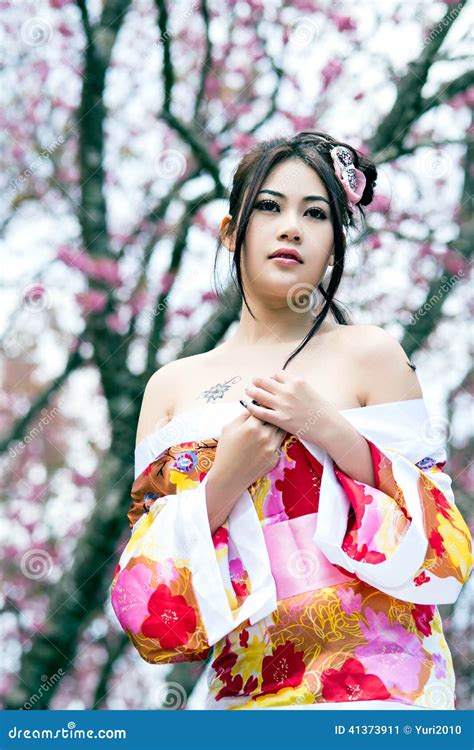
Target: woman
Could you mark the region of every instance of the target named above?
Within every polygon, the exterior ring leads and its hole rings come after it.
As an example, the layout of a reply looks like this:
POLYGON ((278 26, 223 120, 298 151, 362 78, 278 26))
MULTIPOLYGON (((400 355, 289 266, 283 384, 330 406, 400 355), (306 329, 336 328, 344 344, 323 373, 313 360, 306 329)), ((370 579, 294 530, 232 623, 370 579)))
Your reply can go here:
POLYGON ((114 574, 111 600, 119 621, 143 658, 153 664, 208 659, 206 708, 455 708, 453 664, 436 604, 455 601, 472 568, 471 537, 452 495, 450 478, 444 471, 446 451, 430 432, 430 420, 417 377, 398 342, 378 326, 350 324, 334 298, 343 274, 347 231, 355 225, 355 210, 372 201, 376 167, 354 149, 324 133, 303 133, 262 143, 244 156, 234 175, 229 211, 221 223, 221 237, 230 254, 244 302, 236 333, 213 351, 164 365, 150 380, 145 391, 137 434, 136 469, 129 515, 132 533, 114 574), (327 285, 323 280, 329 265, 331 270, 327 285))

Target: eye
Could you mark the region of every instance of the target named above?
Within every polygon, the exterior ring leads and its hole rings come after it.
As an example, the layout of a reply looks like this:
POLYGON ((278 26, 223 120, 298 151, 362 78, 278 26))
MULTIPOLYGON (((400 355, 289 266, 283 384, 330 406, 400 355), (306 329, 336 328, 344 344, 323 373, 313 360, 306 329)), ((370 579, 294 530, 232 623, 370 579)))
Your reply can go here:
MULTIPOLYGON (((269 210, 273 213, 275 208, 279 210, 280 208, 279 204, 272 200, 263 200, 255 203, 255 208, 263 211, 269 210)), ((321 220, 327 219, 327 215, 321 208, 317 207, 309 208, 306 213, 310 213, 314 218, 323 219, 321 220)))
POLYGON ((274 201, 270 200, 262 200, 255 204, 255 208, 265 210, 264 207, 275 207, 279 209, 279 205, 274 201))
POLYGON ((324 219, 328 218, 327 217, 326 213, 320 208, 312 208, 307 210, 310 212, 316 212, 317 218, 324 219))

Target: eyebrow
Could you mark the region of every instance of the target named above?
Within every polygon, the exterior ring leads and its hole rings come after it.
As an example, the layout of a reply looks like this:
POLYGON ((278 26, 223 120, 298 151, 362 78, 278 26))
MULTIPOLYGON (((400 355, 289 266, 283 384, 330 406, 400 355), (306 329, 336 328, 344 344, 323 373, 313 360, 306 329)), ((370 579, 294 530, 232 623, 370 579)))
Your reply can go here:
MULTIPOLYGON (((308 196, 304 196, 302 200, 307 202, 318 201, 323 201, 330 205, 328 200, 322 196, 316 195, 312 195, 308 196)), ((277 197, 286 198, 286 196, 280 192, 269 189, 262 189, 256 194, 264 193, 268 193, 277 197)))

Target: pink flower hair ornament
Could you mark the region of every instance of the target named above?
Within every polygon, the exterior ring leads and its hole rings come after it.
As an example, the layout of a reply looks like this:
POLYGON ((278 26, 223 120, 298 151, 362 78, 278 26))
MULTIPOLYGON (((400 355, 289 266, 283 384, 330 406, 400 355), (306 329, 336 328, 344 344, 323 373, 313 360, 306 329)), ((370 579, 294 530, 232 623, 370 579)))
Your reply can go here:
POLYGON ((337 145, 331 149, 330 153, 336 174, 340 181, 346 194, 349 205, 353 208, 360 200, 363 194, 366 183, 366 178, 363 172, 355 167, 353 155, 349 149, 343 146, 337 145))

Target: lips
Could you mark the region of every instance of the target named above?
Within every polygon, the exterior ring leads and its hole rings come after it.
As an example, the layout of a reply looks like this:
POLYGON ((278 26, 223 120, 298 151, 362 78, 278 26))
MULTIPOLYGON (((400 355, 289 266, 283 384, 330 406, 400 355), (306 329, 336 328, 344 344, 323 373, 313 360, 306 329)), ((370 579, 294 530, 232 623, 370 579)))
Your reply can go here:
POLYGON ((295 250, 291 248, 280 248, 272 253, 269 258, 279 257, 283 257, 292 258, 296 260, 301 263, 304 263, 299 253, 295 250))

